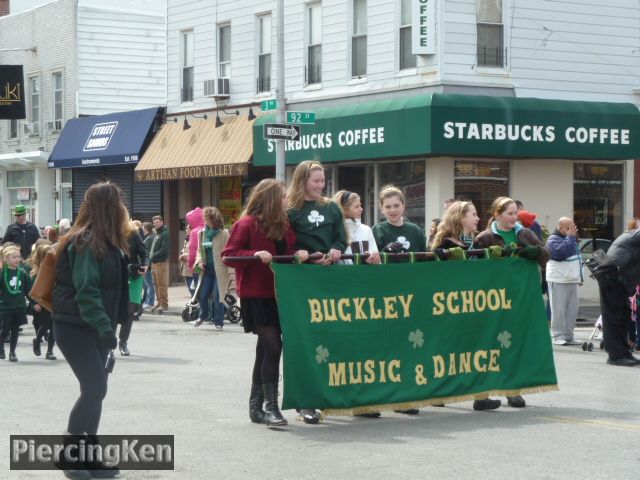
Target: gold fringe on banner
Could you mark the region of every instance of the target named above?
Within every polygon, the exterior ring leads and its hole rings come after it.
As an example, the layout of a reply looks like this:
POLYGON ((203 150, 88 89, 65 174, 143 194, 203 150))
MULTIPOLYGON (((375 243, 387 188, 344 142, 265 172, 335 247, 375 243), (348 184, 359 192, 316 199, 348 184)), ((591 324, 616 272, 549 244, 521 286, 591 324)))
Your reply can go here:
POLYGON ((547 392, 552 391, 559 391, 557 383, 552 385, 547 385, 510 390, 492 390, 479 393, 437 398, 408 402, 365 406, 348 409, 326 409, 321 411, 322 418, 329 416, 350 416, 367 413, 372 413, 385 411, 402 410, 438 405, 464 402, 479 399, 483 399, 492 396, 513 396, 547 392))

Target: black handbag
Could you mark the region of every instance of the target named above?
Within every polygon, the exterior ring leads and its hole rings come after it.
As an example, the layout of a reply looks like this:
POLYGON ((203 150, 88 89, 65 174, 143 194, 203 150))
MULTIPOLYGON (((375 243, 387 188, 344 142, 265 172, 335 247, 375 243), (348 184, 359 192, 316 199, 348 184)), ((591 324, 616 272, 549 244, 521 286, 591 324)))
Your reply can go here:
POLYGON ((596 250, 589 259, 585 260, 584 264, 586 265, 594 279, 599 282, 603 280, 609 280, 615 278, 619 273, 620 269, 616 262, 602 250, 596 250))

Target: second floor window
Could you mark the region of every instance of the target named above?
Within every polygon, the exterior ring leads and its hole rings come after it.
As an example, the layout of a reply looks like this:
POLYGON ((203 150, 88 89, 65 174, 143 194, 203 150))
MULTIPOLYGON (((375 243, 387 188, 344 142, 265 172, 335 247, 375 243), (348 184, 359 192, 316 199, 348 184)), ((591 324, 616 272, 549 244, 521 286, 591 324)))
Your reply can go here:
POLYGON ((271 70, 272 33, 271 22, 271 15, 263 15, 258 18, 259 45, 258 46, 258 68, 257 89, 257 93, 268 92, 271 90, 270 80, 271 70))
POLYGON ((58 131, 62 129, 64 120, 63 107, 63 76, 61 72, 57 72, 52 74, 52 89, 53 111, 53 130, 58 131))
POLYGON ((307 53, 306 82, 308 84, 321 83, 322 46, 321 35, 321 4, 317 3, 308 6, 307 10, 308 14, 307 19, 308 24, 307 35, 307 53))
POLYGON ((502 0, 477 0, 477 66, 504 67, 504 52, 503 31, 502 8, 502 0))
POLYGON ((219 46, 218 50, 219 66, 219 78, 230 78, 231 54, 231 25, 223 25, 218 27, 218 36, 219 46))
POLYGON ((412 54, 412 0, 401 0, 399 43, 399 66, 400 70, 416 67, 416 56, 412 54))
POLYGON ((39 77, 30 77, 29 80, 30 109, 30 123, 31 121, 30 133, 35 135, 39 135, 40 123, 40 82, 39 77))
POLYGON ((352 69, 352 77, 359 77, 366 76, 367 72, 367 0, 353 0, 353 16, 352 39, 351 51, 352 69))
POLYGON ((194 70, 193 65, 193 31, 185 31, 181 33, 181 102, 193 102, 193 97, 194 70))

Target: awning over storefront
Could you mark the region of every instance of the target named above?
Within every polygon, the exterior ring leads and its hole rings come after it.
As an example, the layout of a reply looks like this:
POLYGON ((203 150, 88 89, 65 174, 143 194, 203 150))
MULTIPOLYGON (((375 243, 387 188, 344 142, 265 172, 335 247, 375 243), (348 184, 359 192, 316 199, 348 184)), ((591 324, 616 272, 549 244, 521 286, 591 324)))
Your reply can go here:
MULTIPOLYGON (((505 97, 456 95, 436 93, 399 99, 366 102, 316 110, 316 123, 312 125, 301 125, 301 139, 286 142, 286 164, 296 164, 305 159, 314 159, 324 162, 394 158, 413 156, 457 156, 495 158, 549 158, 610 160, 640 158, 640 112, 634 104, 595 102, 584 102, 505 97)), ((263 140, 263 124, 275 122, 275 115, 264 115, 257 120, 254 127, 254 163, 258 166, 275 164, 275 140, 263 140)))
POLYGON ((72 168, 137 163, 154 135, 154 121, 159 112, 160 108, 147 109, 74 119, 67 121, 63 130, 49 158, 48 166, 52 168, 72 168))
POLYGON ((247 165, 253 152, 252 145, 252 129, 253 121, 249 121, 246 116, 226 117, 223 125, 216 127, 216 120, 192 120, 188 129, 184 129, 183 122, 165 124, 158 133, 135 169, 137 181, 173 180, 191 178, 236 176, 247 174, 247 165))

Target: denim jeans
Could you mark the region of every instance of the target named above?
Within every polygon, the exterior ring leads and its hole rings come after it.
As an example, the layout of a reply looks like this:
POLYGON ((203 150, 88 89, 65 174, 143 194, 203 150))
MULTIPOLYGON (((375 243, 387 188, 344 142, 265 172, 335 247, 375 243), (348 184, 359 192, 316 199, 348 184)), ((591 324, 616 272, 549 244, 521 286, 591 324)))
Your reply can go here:
POLYGON ((199 293, 199 298, 200 320, 209 320, 209 297, 213 296, 213 317, 212 319, 216 325, 224 325, 224 305, 220 302, 219 295, 215 273, 212 268, 211 272, 208 270, 204 272, 202 279, 202 284, 199 293))
POLYGON ((155 291, 153 282, 151 269, 149 268, 144 276, 144 290, 146 300, 145 303, 153 306, 155 303, 155 291))
POLYGON ((184 277, 185 279, 186 285, 191 296, 192 298, 195 292, 198 280, 198 276, 197 275, 195 276, 188 277, 184 277))

